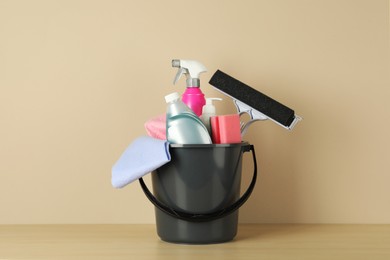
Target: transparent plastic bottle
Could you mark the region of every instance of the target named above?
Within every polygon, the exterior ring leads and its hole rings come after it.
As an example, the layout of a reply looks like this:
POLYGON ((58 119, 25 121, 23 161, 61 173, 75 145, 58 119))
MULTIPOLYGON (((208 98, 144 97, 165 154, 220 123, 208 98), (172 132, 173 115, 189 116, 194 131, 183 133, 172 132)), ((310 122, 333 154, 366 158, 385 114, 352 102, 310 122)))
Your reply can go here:
POLYGON ((180 100, 180 95, 176 92, 175 92, 164 97, 167 103, 166 124, 166 134, 168 142, 175 144, 212 144, 212 141, 207 129, 203 123, 195 113, 186 105, 180 100))

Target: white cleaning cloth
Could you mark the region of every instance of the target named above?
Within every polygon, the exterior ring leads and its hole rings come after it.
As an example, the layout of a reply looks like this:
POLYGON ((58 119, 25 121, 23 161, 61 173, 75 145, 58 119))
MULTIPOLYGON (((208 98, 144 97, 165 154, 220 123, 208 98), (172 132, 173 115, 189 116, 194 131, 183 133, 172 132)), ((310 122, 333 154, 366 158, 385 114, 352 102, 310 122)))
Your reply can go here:
POLYGON ((166 140, 162 140, 146 136, 142 136, 133 141, 126 149, 112 168, 112 177, 111 181, 114 188, 121 188, 169 162, 171 159, 169 151, 169 144, 166 140))

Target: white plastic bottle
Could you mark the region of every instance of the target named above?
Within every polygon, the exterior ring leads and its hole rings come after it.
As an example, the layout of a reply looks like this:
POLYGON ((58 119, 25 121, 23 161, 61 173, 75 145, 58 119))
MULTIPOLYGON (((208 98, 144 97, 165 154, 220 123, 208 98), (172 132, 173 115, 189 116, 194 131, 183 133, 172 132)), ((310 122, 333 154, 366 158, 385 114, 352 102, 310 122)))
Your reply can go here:
POLYGON ((211 128, 210 119, 212 116, 216 116, 216 109, 214 105, 213 104, 213 100, 217 100, 220 101, 223 99, 219 98, 206 98, 206 103, 203 107, 202 112, 202 116, 200 117, 202 121, 206 127, 210 135, 211 135, 211 128))
POLYGON ((176 92, 175 92, 164 97, 167 103, 167 107, 166 134, 168 142, 175 144, 212 144, 212 141, 210 135, 205 126, 196 114, 186 105, 180 100, 180 95, 176 92))

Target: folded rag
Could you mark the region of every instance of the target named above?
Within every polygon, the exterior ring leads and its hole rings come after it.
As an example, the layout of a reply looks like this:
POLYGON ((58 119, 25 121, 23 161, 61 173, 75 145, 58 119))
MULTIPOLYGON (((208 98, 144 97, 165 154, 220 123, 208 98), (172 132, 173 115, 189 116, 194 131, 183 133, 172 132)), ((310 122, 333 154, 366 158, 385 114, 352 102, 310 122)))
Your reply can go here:
POLYGON ((159 139, 166 140, 166 114, 163 114, 150 119, 144 124, 147 134, 152 137, 159 139))
POLYGON ((112 168, 112 176, 111 181, 114 188, 122 188, 132 182, 152 171, 169 162, 171 158, 169 151, 169 144, 166 140, 162 140, 146 136, 142 136, 133 141, 126 149, 112 168))

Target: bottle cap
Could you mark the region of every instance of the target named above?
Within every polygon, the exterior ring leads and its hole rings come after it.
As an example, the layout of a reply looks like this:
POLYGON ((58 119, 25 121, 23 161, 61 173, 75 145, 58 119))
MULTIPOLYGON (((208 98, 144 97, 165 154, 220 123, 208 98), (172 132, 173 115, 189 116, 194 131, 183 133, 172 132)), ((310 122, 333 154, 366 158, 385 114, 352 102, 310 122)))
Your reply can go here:
POLYGON ((179 99, 180 97, 180 95, 176 92, 169 94, 165 96, 165 99, 166 103, 170 103, 171 102, 179 99))

